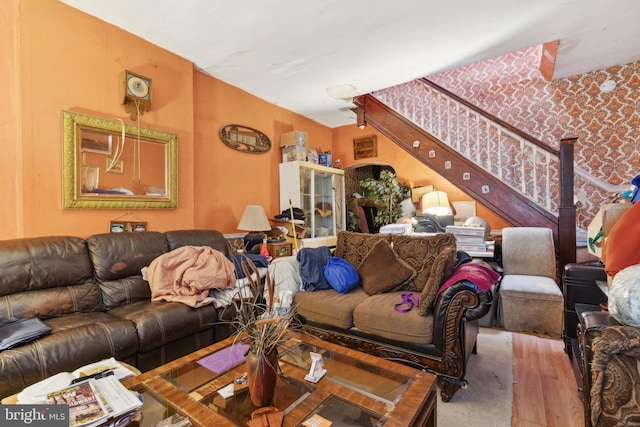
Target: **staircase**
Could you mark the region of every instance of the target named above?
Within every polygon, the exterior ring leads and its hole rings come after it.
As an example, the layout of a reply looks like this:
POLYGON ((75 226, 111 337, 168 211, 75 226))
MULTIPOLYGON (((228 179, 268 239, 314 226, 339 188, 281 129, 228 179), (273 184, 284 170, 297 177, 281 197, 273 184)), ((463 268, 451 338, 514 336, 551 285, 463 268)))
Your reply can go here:
POLYGON ((490 115, 425 79, 409 83, 406 92, 411 95, 391 98, 383 91, 354 99, 363 120, 417 159, 482 204, 486 206, 513 226, 534 226, 552 228, 561 266, 575 260, 575 206, 573 202, 573 138, 561 141, 559 150, 555 150, 490 115))

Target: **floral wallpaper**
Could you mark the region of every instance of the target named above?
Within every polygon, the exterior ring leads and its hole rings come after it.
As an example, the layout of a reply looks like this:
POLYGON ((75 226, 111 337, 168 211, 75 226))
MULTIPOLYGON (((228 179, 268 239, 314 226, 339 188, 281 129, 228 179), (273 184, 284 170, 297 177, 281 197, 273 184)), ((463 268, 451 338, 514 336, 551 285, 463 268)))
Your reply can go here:
POLYGON ((608 68, 552 81, 545 80, 538 67, 542 47, 538 46, 434 75, 427 78, 470 102, 557 149, 561 138, 578 137, 575 147, 575 165, 592 177, 594 182, 575 176, 576 195, 583 195, 584 203, 579 202, 577 208, 578 225, 586 228, 603 203, 610 202, 618 196, 621 190, 631 188, 631 179, 640 173, 639 163, 640 159, 640 61, 608 68), (617 85, 612 92, 603 92, 599 86, 606 80, 613 80, 617 85))

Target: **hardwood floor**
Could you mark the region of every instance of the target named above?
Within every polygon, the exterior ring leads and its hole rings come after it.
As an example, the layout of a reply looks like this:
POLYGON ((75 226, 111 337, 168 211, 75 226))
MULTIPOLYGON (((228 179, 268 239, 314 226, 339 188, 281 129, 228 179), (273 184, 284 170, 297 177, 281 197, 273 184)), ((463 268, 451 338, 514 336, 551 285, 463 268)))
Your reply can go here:
POLYGON ((560 339, 553 339, 540 335, 533 335, 513 332, 512 336, 513 350, 513 406, 512 427, 552 426, 565 427, 584 427, 583 407, 577 391, 577 386, 568 355, 564 351, 564 342, 560 339))

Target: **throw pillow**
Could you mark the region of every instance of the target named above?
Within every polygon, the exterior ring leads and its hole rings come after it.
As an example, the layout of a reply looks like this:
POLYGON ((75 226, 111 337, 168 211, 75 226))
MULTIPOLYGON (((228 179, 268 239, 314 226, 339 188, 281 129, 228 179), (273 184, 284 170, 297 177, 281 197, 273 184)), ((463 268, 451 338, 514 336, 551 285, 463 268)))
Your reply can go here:
POLYGON ((399 257, 416 270, 417 274, 407 286, 407 290, 417 292, 421 292, 424 288, 430 276, 433 265, 437 258, 444 249, 449 248, 456 249, 456 241, 455 236, 451 233, 445 233, 441 234, 420 236, 402 235, 393 234, 393 247, 395 252, 399 257))
POLYGON ((434 302, 441 284, 444 279, 452 275, 456 261, 456 254, 457 252, 455 248, 447 247, 441 251, 436 258, 432 266, 429 277, 420 295, 420 302, 419 313, 423 316, 428 314, 434 302))
POLYGON ((359 285, 360 279, 358 272, 349 262, 342 258, 330 256, 327 263, 323 268, 323 272, 328 282, 338 293, 345 294, 347 293, 359 285))
POLYGON ((391 243, 391 234, 369 234, 346 231, 338 231, 336 247, 332 255, 346 259, 352 265, 357 269, 365 258, 371 249, 377 242, 382 240, 391 243))
POLYGON ((401 286, 413 278, 417 271, 397 256, 387 241, 379 240, 371 249, 357 270, 359 274, 362 285, 367 294, 372 295, 391 291, 401 286))
POLYGON ((601 259, 605 266, 606 273, 613 278, 618 272, 627 267, 640 263, 640 241, 637 237, 640 233, 640 201, 632 205, 612 227, 604 243, 601 259))

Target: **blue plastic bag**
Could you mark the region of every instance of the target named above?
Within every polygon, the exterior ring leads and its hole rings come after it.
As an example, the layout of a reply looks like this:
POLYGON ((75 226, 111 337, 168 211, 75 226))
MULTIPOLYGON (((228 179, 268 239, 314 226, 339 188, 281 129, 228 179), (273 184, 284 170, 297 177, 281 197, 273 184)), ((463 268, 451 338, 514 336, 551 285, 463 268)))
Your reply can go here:
POLYGON ((358 273, 354 266, 344 259, 339 257, 329 257, 327 264, 323 268, 323 272, 325 277, 329 283, 338 293, 343 294, 347 293, 359 285, 360 281, 360 278, 358 273))

